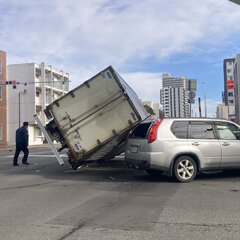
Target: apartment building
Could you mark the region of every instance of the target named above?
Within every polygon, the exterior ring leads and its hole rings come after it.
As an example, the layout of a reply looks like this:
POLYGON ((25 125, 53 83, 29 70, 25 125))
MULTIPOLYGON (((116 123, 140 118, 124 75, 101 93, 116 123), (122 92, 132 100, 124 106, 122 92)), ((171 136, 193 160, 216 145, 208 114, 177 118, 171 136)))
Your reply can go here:
POLYGON ((162 79, 162 88, 160 91, 160 102, 163 106, 163 109, 166 117, 187 117, 191 116, 191 104, 194 103, 194 94, 196 90, 196 80, 188 79, 185 77, 181 77, 177 78, 173 77, 172 78, 170 74, 163 74, 162 79), (190 99, 190 92, 192 93, 190 99))
POLYGON ((223 102, 222 104, 218 104, 217 106, 216 113, 216 117, 219 118, 224 119, 228 119, 234 121, 235 121, 235 110, 235 106, 226 106, 223 102), (228 114, 232 112, 233 112, 234 114, 228 114))
POLYGON ((54 69, 53 67, 42 62, 41 64, 33 63, 13 64, 8 66, 8 77, 7 81, 12 83, 7 85, 7 107, 8 111, 7 114, 8 136, 8 144, 11 145, 15 143, 15 130, 25 121, 29 122, 29 145, 41 144, 44 140, 41 132, 33 116, 37 113, 44 125, 48 122, 43 111, 47 105, 66 94, 69 90, 69 74, 64 72, 61 70, 54 69))
POLYGON ((7 142, 7 114, 6 95, 6 88, 5 84, 6 78, 6 52, 0 50, 0 148, 4 146, 6 146, 7 142))

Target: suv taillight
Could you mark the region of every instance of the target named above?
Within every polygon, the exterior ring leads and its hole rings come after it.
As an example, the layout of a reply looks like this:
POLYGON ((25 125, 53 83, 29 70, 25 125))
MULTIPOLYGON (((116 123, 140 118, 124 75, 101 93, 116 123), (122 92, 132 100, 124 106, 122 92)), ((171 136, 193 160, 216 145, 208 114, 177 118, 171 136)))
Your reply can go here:
POLYGON ((151 143, 155 141, 157 137, 157 131, 159 126, 161 122, 162 121, 157 120, 157 121, 153 123, 149 131, 148 138, 148 143, 151 143))

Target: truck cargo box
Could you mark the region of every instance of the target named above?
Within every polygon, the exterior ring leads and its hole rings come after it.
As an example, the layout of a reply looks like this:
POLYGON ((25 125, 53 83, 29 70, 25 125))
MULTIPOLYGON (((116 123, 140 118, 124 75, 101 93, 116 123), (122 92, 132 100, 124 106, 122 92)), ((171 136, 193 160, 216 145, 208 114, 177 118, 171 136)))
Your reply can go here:
POLYGON ((44 112, 46 116, 50 121, 45 128, 47 133, 52 141, 60 142, 63 148, 69 148, 68 154, 69 162, 74 169, 90 161, 96 161, 113 157, 124 151, 124 142, 130 130, 140 122, 149 116, 146 110, 134 91, 132 89, 110 65, 105 69, 68 93, 59 99, 48 105, 44 112))

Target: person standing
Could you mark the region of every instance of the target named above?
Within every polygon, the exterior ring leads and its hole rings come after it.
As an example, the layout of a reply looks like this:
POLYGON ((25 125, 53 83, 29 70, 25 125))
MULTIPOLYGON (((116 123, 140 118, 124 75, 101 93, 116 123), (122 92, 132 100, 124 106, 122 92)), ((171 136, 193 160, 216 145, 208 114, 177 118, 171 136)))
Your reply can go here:
POLYGON ((22 164, 30 165, 29 164, 27 161, 29 152, 28 147, 29 136, 28 133, 28 122, 23 122, 23 126, 17 129, 16 132, 16 148, 13 161, 13 166, 19 166, 18 162, 18 158, 21 151, 24 153, 23 159, 22 160, 22 164))

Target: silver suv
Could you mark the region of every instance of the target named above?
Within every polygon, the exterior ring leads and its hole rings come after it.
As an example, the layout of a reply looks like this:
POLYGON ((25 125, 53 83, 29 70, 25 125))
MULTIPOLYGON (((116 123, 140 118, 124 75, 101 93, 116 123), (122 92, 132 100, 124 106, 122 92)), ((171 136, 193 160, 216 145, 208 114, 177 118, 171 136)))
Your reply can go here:
POLYGON ((126 143, 125 158, 129 167, 145 170, 150 174, 157 174, 165 172, 169 175, 174 177, 181 182, 188 182, 194 179, 197 173, 203 171, 236 168, 240 168, 240 126, 230 121, 221 119, 201 118, 166 118, 162 120, 146 120, 134 128, 130 133, 126 143))

